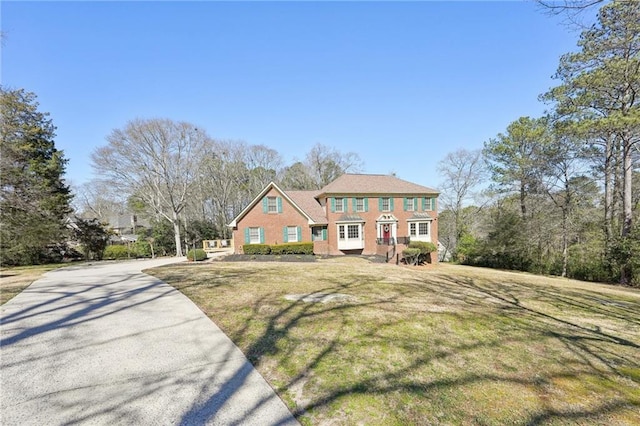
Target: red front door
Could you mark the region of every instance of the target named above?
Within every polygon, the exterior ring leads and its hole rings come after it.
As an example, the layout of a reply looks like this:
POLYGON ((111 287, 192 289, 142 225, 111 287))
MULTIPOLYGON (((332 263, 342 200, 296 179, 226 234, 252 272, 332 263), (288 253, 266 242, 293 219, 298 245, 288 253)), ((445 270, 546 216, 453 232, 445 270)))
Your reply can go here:
POLYGON ((388 224, 383 224, 382 227, 382 236, 383 240, 388 241, 391 237, 391 226, 388 224))

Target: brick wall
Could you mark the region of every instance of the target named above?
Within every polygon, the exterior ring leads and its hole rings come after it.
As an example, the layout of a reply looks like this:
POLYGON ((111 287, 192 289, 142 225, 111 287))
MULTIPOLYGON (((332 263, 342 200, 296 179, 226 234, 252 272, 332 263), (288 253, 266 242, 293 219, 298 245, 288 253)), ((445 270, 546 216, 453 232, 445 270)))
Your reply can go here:
POLYGON ((238 221, 237 228, 233 231, 234 249, 236 253, 242 253, 242 247, 245 243, 245 228, 254 227, 259 227, 264 229, 264 244, 275 245, 284 243, 283 228, 289 226, 301 227, 301 241, 306 242, 311 242, 311 229, 308 224, 308 220, 283 197, 282 194, 275 189, 271 189, 264 197, 281 197, 282 213, 263 213, 263 207, 262 200, 258 200, 258 202, 245 216, 238 221))

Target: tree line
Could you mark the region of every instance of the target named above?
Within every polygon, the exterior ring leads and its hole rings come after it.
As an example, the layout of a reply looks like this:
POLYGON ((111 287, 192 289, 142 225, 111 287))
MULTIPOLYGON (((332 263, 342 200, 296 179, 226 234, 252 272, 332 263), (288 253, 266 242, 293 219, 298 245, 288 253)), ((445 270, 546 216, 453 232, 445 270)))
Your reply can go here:
POLYGON ((577 51, 562 55, 555 78, 560 83, 539 97, 551 107, 543 117, 521 117, 510 124, 504 132, 485 142, 483 150, 452 152, 438 165, 444 180, 442 203, 445 208, 440 217, 440 237, 455 260, 471 264, 553 274, 591 280, 640 285, 640 227, 638 223, 640 196, 638 181, 640 175, 640 1, 613 1, 601 7, 595 24, 581 32, 577 51), (480 188, 486 178, 492 183, 488 188, 480 188))

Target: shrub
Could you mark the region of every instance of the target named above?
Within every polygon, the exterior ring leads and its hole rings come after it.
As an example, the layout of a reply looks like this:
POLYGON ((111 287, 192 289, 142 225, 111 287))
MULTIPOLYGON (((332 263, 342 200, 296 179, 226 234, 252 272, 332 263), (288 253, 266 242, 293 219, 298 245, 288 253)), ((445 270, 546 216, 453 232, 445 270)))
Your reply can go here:
POLYGON ((276 245, 270 246, 271 254, 277 255, 290 254, 305 254, 309 255, 313 254, 313 243, 307 242, 296 242, 292 243, 287 243, 276 245))
POLYGON ((431 253, 437 251, 437 247, 432 242, 411 241, 409 245, 409 249, 415 249, 419 250, 418 263, 422 263, 426 262, 431 263, 431 253))
POLYGON ((136 251, 129 249, 124 245, 112 245, 105 248, 103 258, 106 259, 120 259, 132 257, 136 257, 136 251))
POLYGON ((402 254, 403 258, 407 264, 411 264, 416 265, 420 262, 421 252, 422 251, 418 248, 407 248, 402 251, 402 254))
POLYGON ((271 250, 271 246, 264 244, 247 244, 243 246, 243 248, 244 254, 251 255, 266 255, 270 254, 271 250))
POLYGON ((149 242, 144 240, 139 239, 133 244, 132 248, 136 253, 138 256, 143 257, 151 257, 151 247, 149 242))
POLYGON ((187 254, 187 258, 189 261, 193 261, 195 256, 195 261, 201 261, 207 258, 207 254, 206 253, 203 249, 194 249, 196 250, 190 249, 187 254))

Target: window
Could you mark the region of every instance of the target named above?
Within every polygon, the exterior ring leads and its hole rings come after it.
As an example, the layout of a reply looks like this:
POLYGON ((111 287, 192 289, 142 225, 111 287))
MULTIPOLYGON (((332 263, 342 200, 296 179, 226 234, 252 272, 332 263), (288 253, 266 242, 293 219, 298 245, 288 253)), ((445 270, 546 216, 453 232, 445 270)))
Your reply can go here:
POLYGON ((344 224, 338 225, 338 250, 349 250, 364 249, 364 237, 362 229, 363 224, 359 223, 355 223, 351 224, 344 224))
POLYGON ((291 227, 287 227, 287 242, 298 242, 298 228, 294 226, 293 227, 289 226, 291 227))
POLYGON ((313 241, 324 241, 328 238, 326 238, 327 228, 325 227, 313 227, 312 231, 313 233, 313 241))
POLYGON ((342 198, 335 198, 335 212, 344 212, 344 199, 342 198))
POLYGON ((354 208, 356 212, 364 212, 365 210, 365 203, 364 198, 355 198, 355 204, 354 208))
POLYGON ((430 242, 430 221, 410 221, 409 224, 409 237, 413 240, 430 242))
POLYGON ((267 197, 267 212, 270 213, 278 213, 277 197, 267 197))
POLYGON ((339 228, 339 238, 340 240, 344 240, 345 238, 345 227, 344 225, 340 225, 339 228))
POLYGON ((408 211, 417 211, 417 208, 416 203, 417 199, 413 198, 405 198, 405 210, 408 211))
POLYGON ((249 229, 249 243, 252 244, 259 244, 261 243, 260 232, 260 228, 256 227, 252 227, 250 228, 249 229))
POLYGON ((359 237, 359 230, 360 226, 358 225, 348 225, 347 230, 348 231, 347 233, 348 239, 358 239, 359 237))
POLYGON ((382 198, 381 201, 381 210, 384 211, 390 211, 391 209, 391 203, 390 198, 382 198))

